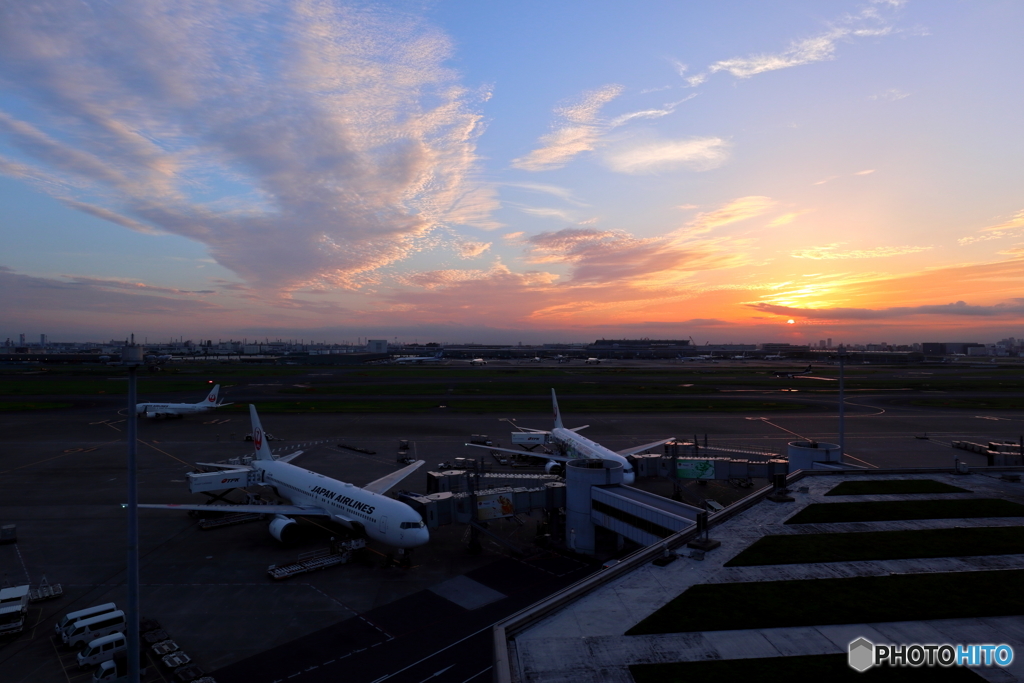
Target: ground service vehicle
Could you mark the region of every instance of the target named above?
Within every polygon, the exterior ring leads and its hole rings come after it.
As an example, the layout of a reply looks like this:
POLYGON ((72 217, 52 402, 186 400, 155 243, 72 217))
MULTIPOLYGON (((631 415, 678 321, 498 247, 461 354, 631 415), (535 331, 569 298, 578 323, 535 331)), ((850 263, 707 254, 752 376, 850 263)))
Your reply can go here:
POLYGON ((67 646, 74 648, 84 645, 102 636, 123 632, 126 627, 126 622, 124 612, 119 610, 113 612, 75 622, 66 630, 62 634, 62 639, 67 646))
POLYGON ((55 624, 55 632, 58 636, 66 629, 68 625, 80 620, 89 618, 117 610, 115 603, 111 602, 68 613, 55 624))
POLYGON ((125 634, 121 633, 115 633, 92 640, 77 656, 78 666, 84 668, 112 659, 118 653, 126 651, 127 641, 125 634))

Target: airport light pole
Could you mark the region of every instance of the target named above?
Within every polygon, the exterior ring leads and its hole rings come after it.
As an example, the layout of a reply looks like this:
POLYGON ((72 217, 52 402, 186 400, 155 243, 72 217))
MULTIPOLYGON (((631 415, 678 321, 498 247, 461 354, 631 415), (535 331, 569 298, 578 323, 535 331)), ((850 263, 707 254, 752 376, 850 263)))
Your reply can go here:
POLYGON ((841 344, 838 350, 839 364, 839 437, 840 459, 841 461, 845 455, 845 397, 844 374, 844 368, 845 360, 847 355, 844 347, 841 344))
POLYGON ((139 607, 139 567, 137 473, 136 457, 137 453, 137 369, 143 362, 143 347, 136 345, 132 334, 132 342, 123 349, 122 356, 122 365, 127 366, 129 374, 128 385, 127 438, 128 442, 127 457, 128 500, 127 505, 127 570, 127 647, 128 679, 129 683, 139 683, 141 679, 139 607))

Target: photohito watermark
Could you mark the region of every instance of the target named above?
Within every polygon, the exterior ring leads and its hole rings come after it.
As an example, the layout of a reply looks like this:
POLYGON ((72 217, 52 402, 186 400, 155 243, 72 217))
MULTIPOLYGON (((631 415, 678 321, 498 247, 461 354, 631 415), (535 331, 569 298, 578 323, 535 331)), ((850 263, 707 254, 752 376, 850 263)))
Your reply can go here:
POLYGON ((929 644, 879 645, 861 637, 849 643, 848 663, 850 667, 860 672, 865 671, 873 666, 940 666, 944 667, 957 666, 992 666, 1007 667, 1012 663, 1014 656, 1013 648, 1005 644, 975 644, 971 645, 929 644))

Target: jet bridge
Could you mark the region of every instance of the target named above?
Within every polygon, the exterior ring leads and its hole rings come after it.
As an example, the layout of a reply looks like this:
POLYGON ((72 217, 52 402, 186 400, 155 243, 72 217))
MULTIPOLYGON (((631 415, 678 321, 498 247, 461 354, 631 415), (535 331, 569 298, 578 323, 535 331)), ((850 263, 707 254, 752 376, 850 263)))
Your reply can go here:
POLYGON ((649 545, 687 528, 696 527, 698 517, 705 514, 703 509, 678 502, 623 485, 623 469, 620 462, 596 459, 577 459, 567 462, 566 475, 567 496, 566 509, 566 532, 570 550, 591 555, 596 552, 595 526, 600 526, 642 545, 649 545))

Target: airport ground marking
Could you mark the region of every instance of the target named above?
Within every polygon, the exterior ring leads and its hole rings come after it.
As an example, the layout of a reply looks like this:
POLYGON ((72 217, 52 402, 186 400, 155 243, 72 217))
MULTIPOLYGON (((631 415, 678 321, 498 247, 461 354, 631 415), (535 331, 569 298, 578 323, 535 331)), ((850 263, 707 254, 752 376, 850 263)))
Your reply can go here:
POLYGON ((384 675, 371 683, 379 683, 395 676, 455 646, 492 628, 498 623, 504 621, 508 617, 504 617, 448 645, 393 673, 384 675))
POLYGON ((184 464, 191 468, 194 467, 193 465, 156 447, 151 444, 139 439, 138 442, 152 449, 184 464))
POLYGON ((31 581, 27 566, 26 566, 18 544, 14 542, 14 547, 20 563, 22 567, 27 583, 31 584, 31 581))
MULTIPOLYGON (((59 455, 30 463, 13 468, 4 471, 0 471, 0 475, 7 474, 11 472, 38 464, 40 464, 74 454, 74 453, 63 452, 59 455)), ((118 442, 120 439, 104 443, 91 450, 95 450, 102 447, 118 442)), ((77 452, 82 449, 77 449, 73 452, 77 452)))
POLYGON ((493 665, 487 667, 476 674, 464 680, 462 683, 468 683, 472 680, 491 670, 493 667, 493 665))

